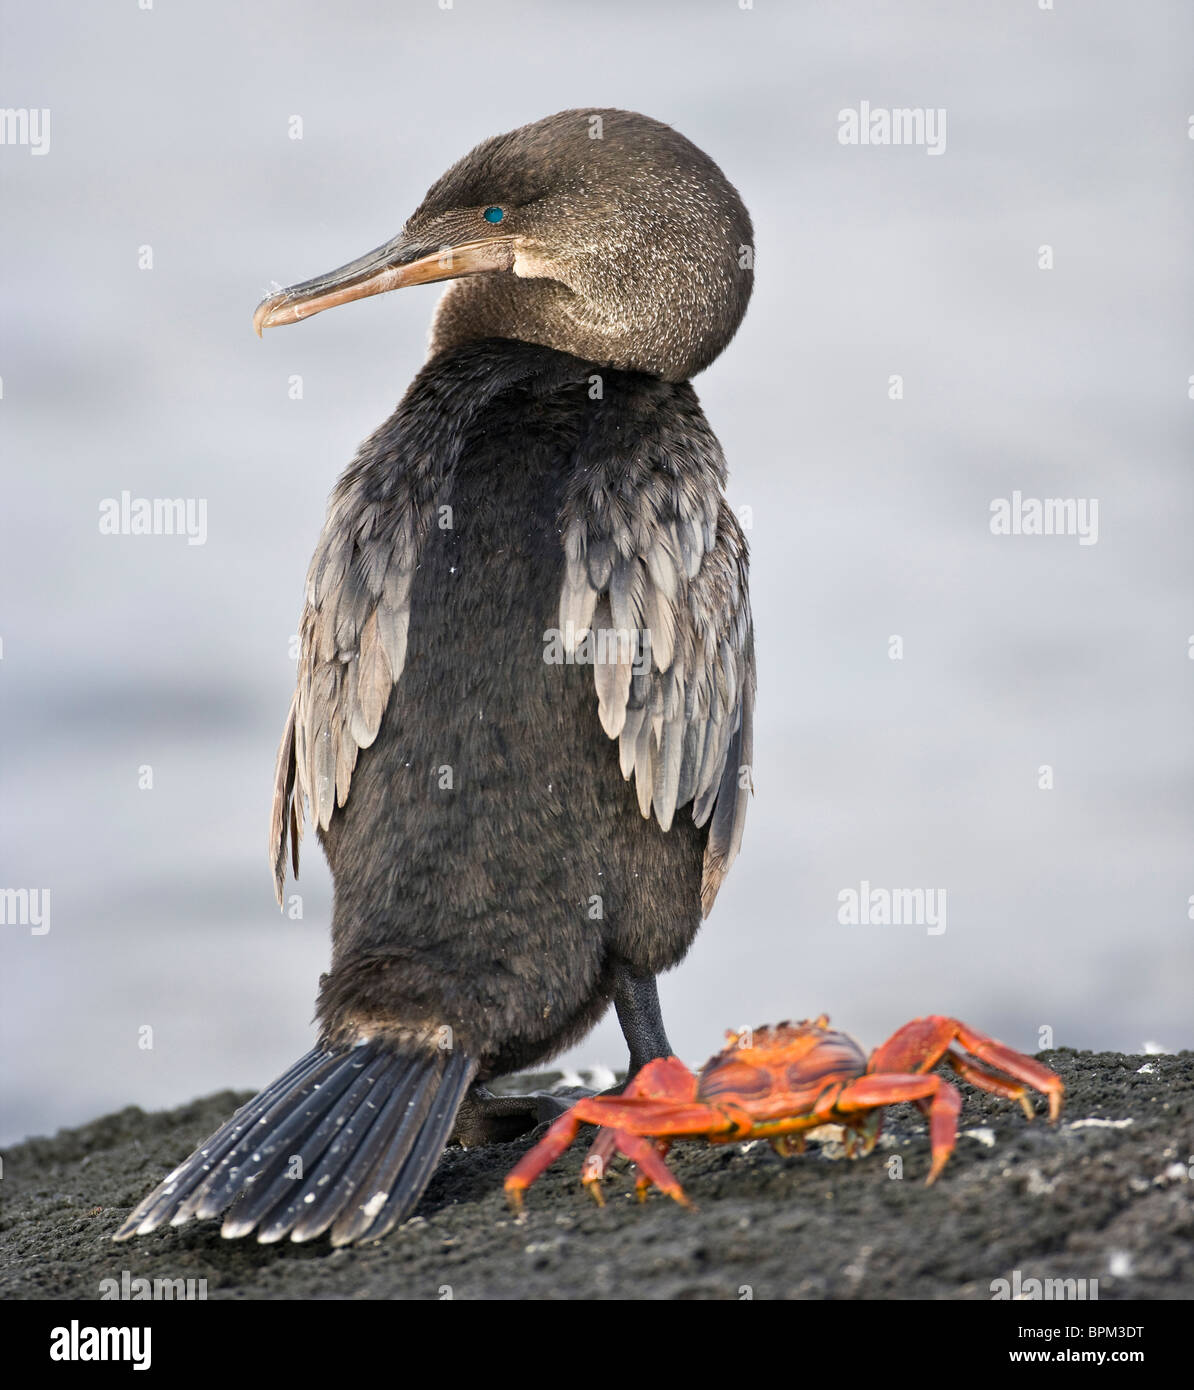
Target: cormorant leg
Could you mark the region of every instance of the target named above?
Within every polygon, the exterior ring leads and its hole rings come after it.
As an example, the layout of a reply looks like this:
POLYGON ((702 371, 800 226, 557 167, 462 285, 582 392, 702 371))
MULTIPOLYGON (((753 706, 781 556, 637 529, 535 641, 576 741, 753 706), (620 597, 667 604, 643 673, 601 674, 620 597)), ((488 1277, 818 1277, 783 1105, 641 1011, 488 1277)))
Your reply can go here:
POLYGON ((616 966, 614 999, 617 1015, 630 1052, 628 1079, 632 1078, 648 1061, 673 1055, 662 1020, 655 975, 638 975, 623 963, 616 966))
POLYGON ((482 1144, 507 1142, 556 1119, 572 1107, 578 1099, 592 1095, 590 1090, 575 1088, 557 1093, 537 1092, 521 1095, 493 1095, 481 1083, 471 1087, 459 1109, 452 1141, 466 1147, 474 1147, 482 1144))
MULTIPOLYGON (((591 1096, 594 1092, 580 1087, 557 1093, 537 1092, 525 1095, 494 1095, 479 1083, 470 1089, 458 1111, 453 1141, 467 1147, 488 1143, 507 1142, 559 1117, 580 1099, 591 1096)), ((621 962, 614 968, 614 1005, 631 1056, 626 1080, 631 1079, 648 1061, 673 1055, 661 1017, 655 976, 637 974, 621 962)), ((600 1094, 619 1095, 626 1083, 621 1083, 600 1094)))

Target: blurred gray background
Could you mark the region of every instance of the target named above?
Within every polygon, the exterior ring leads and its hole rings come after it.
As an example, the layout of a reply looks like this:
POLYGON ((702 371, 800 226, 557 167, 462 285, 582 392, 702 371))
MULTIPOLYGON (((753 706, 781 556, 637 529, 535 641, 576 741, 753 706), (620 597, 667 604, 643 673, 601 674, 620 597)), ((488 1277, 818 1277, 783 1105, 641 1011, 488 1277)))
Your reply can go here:
MULTIPOLYGON (((0 106, 51 109, 50 152, 3 146, 3 614, 0 886, 51 889, 51 931, 2 927, 3 1140, 129 1105, 165 1106, 217 1088, 263 1084, 310 1044, 313 994, 328 953, 329 879, 309 840, 299 922, 278 915, 266 863, 266 833, 275 747, 295 679, 288 647, 328 492, 359 441, 385 418, 420 364, 436 287, 376 298, 256 340, 249 316, 263 292, 338 265, 395 234, 435 176, 482 138, 566 107, 624 106, 671 122, 716 158, 743 194, 757 226, 756 297, 737 340, 696 385, 731 465, 731 502, 749 509, 761 685, 753 801, 744 851, 691 955, 662 985, 673 1042, 694 1063, 718 1048, 723 1028, 826 1011, 870 1047, 919 1012, 951 1012, 1031 1052, 1051 1027, 1056 1043, 1096 1048, 1191 1047, 1192 936, 1191 505, 1191 12, 1185 3, 980 4, 550 3, 314 3, 7 4, 0 106), (1013 492, 1099 499, 1099 539, 991 535, 990 502, 1013 492), (100 499, 133 496, 207 498, 208 542, 99 534, 100 499), (838 111, 870 106, 946 108, 946 152, 839 144, 838 111), (947 889, 948 928, 839 925, 838 893, 861 884, 947 889)), ((625 1062, 612 1018, 564 1060, 572 1067, 625 1062)))

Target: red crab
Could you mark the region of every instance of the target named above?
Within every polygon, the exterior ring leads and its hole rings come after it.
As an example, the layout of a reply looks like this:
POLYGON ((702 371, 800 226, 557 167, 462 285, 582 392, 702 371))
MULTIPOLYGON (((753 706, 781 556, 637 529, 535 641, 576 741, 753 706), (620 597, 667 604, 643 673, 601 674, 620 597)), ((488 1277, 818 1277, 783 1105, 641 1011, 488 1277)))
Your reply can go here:
POLYGON ((620 1152, 637 1166, 639 1199, 653 1183, 683 1205, 688 1199, 664 1160, 672 1139, 702 1136, 713 1144, 766 1137, 781 1154, 804 1151, 803 1131, 830 1123, 845 1127, 847 1152, 853 1158, 860 1140, 864 1154, 871 1151, 880 1133, 882 1107, 912 1100, 928 1115, 932 1161, 926 1183, 935 1181, 955 1147, 961 1092, 930 1069, 943 1061, 973 1086, 1020 1102, 1030 1120, 1034 1113, 1028 1087, 1048 1096, 1051 1121, 1059 1115, 1065 1086, 1054 1071, 956 1019, 932 1015, 904 1025, 867 1058, 852 1037, 830 1029, 828 1016, 727 1034, 727 1046, 695 1075, 675 1056, 646 1064, 620 1094, 584 1098, 558 1119, 506 1177, 505 1188, 513 1207, 521 1208, 523 1192, 573 1143, 582 1122, 602 1127, 585 1160, 582 1181, 601 1203, 600 1182, 610 1157, 620 1152))

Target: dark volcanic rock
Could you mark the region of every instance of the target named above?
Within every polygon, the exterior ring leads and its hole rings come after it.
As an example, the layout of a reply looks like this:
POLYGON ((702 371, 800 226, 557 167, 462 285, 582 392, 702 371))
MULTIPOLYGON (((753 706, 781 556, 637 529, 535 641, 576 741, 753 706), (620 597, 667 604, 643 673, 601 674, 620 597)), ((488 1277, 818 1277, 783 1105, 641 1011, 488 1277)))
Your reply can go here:
POLYGON ((957 1152, 934 1188, 924 1188, 928 1143, 920 1113, 908 1105, 891 1109, 880 1148, 858 1162, 831 1161, 834 1143, 785 1160, 766 1146, 678 1144, 668 1159, 698 1209, 685 1210, 656 1193, 640 1207, 624 1165, 608 1176, 604 1209, 592 1204, 577 1182, 583 1149, 580 1143, 530 1190, 525 1218, 515 1220, 504 1203, 501 1180, 527 1143, 447 1152, 415 1218, 374 1247, 334 1251, 325 1243, 267 1246, 221 1239, 218 1222, 193 1223, 116 1246, 109 1237, 132 1205, 246 1098, 226 1091, 168 1113, 147 1114, 134 1107, 48 1139, 31 1139, 3 1155, 0 1296, 8 1298, 96 1298, 106 1277, 205 1279, 210 1298, 937 1298, 990 1299, 992 1281, 1010 1277, 1097 1279, 1099 1299, 1194 1297, 1194 1053, 1143 1058, 1058 1050, 1040 1056, 1063 1075, 1069 1092, 1059 1127, 1025 1122, 1017 1106, 963 1086, 966 1097, 957 1152))

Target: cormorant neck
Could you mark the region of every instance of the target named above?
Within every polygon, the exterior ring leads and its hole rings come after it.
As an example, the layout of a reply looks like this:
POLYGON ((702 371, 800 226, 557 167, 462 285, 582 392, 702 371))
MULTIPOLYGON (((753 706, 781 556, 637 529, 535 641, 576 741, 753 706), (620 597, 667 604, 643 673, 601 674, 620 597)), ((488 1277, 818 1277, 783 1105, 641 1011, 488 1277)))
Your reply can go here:
POLYGON ((525 279, 509 274, 489 274, 452 281, 439 300, 430 328, 429 356, 480 339, 505 338, 549 347, 584 360, 620 369, 642 371, 665 377, 674 375, 672 365, 660 354, 652 353, 649 341, 627 343, 614 326, 586 314, 586 302, 560 282, 547 279, 525 279))
MULTIPOLYGON (((483 274, 451 281, 441 296, 431 324, 429 355, 479 339, 506 338, 549 347, 584 360, 622 370, 644 372, 668 381, 684 381, 713 361, 737 326, 750 288, 734 286, 723 295, 710 294, 710 300, 733 299, 729 312, 711 318, 706 312, 693 312, 689 297, 669 296, 665 285, 623 287, 611 279, 580 292, 557 279, 528 275, 516 259, 515 272, 483 274)), ((575 282, 585 283, 578 272, 575 282)))

